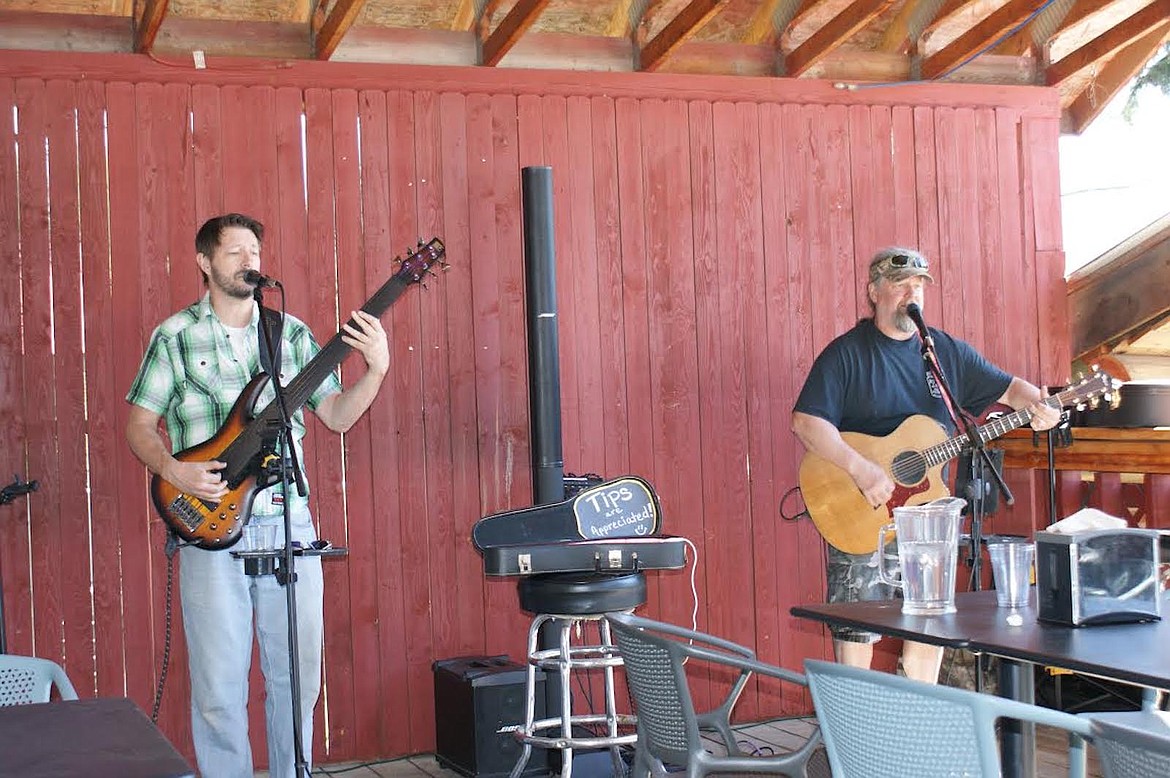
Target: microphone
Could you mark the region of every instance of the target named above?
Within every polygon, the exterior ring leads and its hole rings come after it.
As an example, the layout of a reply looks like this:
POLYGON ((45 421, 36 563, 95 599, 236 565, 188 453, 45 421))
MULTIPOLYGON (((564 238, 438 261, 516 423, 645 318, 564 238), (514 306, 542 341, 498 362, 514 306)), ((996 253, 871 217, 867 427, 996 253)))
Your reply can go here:
POLYGON ((250 285, 262 288, 268 288, 281 286, 280 282, 262 274, 254 270, 247 270, 244 275, 243 281, 250 285))
POLYGON ((922 315, 921 308, 917 303, 911 302, 906 307, 906 314, 916 326, 923 343, 933 348, 933 341, 922 315))

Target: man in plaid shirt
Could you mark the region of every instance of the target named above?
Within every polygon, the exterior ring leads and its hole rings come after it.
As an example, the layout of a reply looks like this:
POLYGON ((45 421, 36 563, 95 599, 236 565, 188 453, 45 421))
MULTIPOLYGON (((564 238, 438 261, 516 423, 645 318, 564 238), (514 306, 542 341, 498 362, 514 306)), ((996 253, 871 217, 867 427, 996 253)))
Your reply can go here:
MULTIPOLYGON (((180 462, 171 455, 214 436, 245 386, 259 371, 259 311, 244 273, 259 268, 263 225, 248 216, 232 213, 209 219, 196 234, 196 260, 209 289, 202 299, 157 326, 127 399, 132 405, 126 433, 130 448, 146 466, 182 492, 218 503, 229 491, 220 473, 224 462, 180 462), (168 448, 157 427, 163 419, 173 448, 168 448)), ((254 618, 262 668, 267 683, 266 713, 270 774, 275 778, 292 778, 295 774, 285 591, 273 575, 245 576, 242 561, 224 551, 185 546, 180 551, 180 592, 191 679, 192 731, 200 773, 217 778, 251 778, 253 771, 246 706, 254 618)), ((328 429, 346 432, 372 403, 388 370, 390 358, 385 331, 377 318, 359 310, 343 328, 342 340, 363 355, 368 370, 345 391, 332 373, 306 402, 328 429)), ((313 708, 319 695, 323 622, 323 587, 319 557, 303 557, 297 566, 297 617, 303 750, 311 766, 313 708)), ((256 494, 249 523, 282 525, 285 497, 289 500, 293 539, 306 545, 316 539, 307 501, 293 490, 285 496, 279 484, 256 494)), ((285 382, 294 377, 320 349, 304 323, 288 315, 283 328, 280 371, 285 382)), ((293 429, 298 463, 305 429, 302 410, 294 414, 293 429)), ((270 386, 256 403, 262 409, 273 397, 270 386)))

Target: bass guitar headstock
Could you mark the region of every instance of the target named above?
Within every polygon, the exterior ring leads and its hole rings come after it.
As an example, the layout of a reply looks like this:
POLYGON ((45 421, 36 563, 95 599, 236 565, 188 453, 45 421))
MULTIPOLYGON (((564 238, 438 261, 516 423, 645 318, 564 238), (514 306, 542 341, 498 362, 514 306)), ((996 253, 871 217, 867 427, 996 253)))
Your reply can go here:
POLYGON ((434 236, 430 241, 425 243, 420 239, 416 247, 407 251, 406 255, 395 260, 399 265, 399 269, 394 276, 409 283, 417 282, 421 283, 425 275, 429 274, 434 275, 432 266, 436 265, 445 270, 448 264, 442 260, 445 255, 445 247, 441 239, 434 236))

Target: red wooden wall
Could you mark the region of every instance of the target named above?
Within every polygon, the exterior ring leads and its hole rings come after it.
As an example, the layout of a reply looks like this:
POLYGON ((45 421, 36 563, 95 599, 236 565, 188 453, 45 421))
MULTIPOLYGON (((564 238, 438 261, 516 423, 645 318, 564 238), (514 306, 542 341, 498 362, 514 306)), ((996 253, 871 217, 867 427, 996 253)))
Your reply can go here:
MULTIPOLYGON (((928 318, 982 347, 996 362, 1036 381, 1063 382, 1068 362, 1057 178, 1058 105, 1051 90, 946 85, 841 91, 821 81, 234 61, 197 71, 131 56, 0 53, 0 257, 8 280, 0 289, 0 473, 40 479, 41 491, 0 511, 0 557, 10 650, 60 659, 83 695, 129 695, 149 711, 165 644, 163 529, 148 504, 146 475, 124 444, 125 394, 153 325, 202 293, 191 241, 206 217, 228 210, 251 212, 268 225, 263 271, 285 281, 289 310, 307 319, 322 340, 388 276, 394 254, 435 233, 445 239, 451 270, 406 295, 388 314, 393 370, 370 413, 343 439, 314 425, 306 455, 322 535, 351 548, 348 560, 327 562, 326 699, 316 752, 321 763, 433 749, 432 659, 483 652, 522 655, 526 623, 510 580, 485 581, 468 533, 484 514, 531 503, 519 170, 528 164, 553 166, 566 470, 645 476, 662 496, 665 530, 696 542, 699 627, 757 647, 762 659, 792 667, 827 650, 822 631, 788 616, 789 606, 823 597, 822 547, 812 524, 779 521, 778 500, 793 483, 801 450, 789 429, 789 409, 817 350, 867 311, 861 290, 870 253, 891 243, 915 244, 936 261, 928 318)), ((185 656, 178 618, 160 725, 189 753, 185 656)), ((692 605, 687 571, 652 574, 647 614, 689 624, 692 605)), ((745 719, 806 709, 762 683, 741 704, 745 719)), ((252 737, 264 738, 256 703, 252 737)))

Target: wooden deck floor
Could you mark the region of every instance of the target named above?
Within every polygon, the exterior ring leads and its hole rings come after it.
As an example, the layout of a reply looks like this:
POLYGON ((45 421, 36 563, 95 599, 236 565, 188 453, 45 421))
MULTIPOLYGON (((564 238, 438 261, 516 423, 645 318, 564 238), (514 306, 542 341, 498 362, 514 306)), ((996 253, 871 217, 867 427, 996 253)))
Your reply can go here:
MULTIPOLYGON (((354 763, 318 766, 313 769, 312 776, 342 776, 346 778, 462 778, 459 773, 442 767, 432 753, 399 759, 370 763, 354 763)), ((749 753, 755 750, 769 753, 788 749, 804 740, 815 725, 815 719, 781 719, 762 723, 743 725, 736 728, 740 748, 749 753)), ((1039 727, 1037 733, 1037 778, 1063 778, 1067 777, 1066 736, 1062 731, 1039 727)), ((830 778, 827 761, 822 758, 811 765, 810 778, 830 778)), ((1091 748, 1089 750, 1088 778, 1102 778, 1102 772, 1091 748)), ((266 772, 256 773, 256 778, 269 778, 266 772)))

